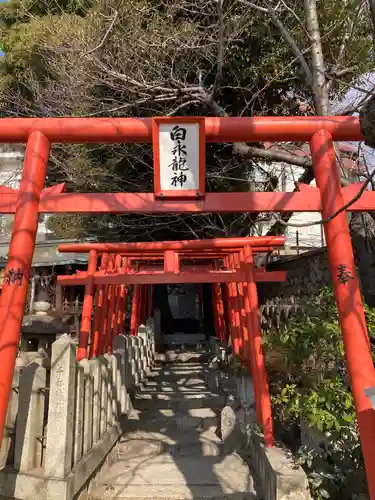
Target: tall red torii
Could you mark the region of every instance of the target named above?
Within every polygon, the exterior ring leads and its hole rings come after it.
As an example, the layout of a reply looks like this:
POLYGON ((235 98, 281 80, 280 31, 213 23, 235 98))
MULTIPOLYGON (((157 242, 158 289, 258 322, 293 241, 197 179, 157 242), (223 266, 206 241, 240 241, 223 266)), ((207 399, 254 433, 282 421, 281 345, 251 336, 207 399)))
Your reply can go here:
MULTIPOLYGON (((364 390, 375 385, 375 374, 359 285, 345 211, 333 217, 360 190, 360 186, 341 188, 334 150, 333 141, 362 141, 358 117, 262 117, 258 118, 211 118, 199 119, 203 127, 206 142, 309 141, 313 168, 318 188, 303 188, 305 192, 285 193, 208 193, 195 199, 163 199, 151 193, 52 193, 42 194, 51 144, 55 142, 66 143, 93 143, 152 142, 154 119, 120 118, 27 118, 0 119, 0 143, 26 143, 26 154, 19 193, 0 192, 0 212, 15 214, 13 230, 0 305, 0 440, 3 432, 25 303, 38 221, 38 213, 105 213, 154 213, 257 212, 320 211, 326 222, 324 226, 329 262, 345 349, 349 377, 355 402, 365 465, 371 500, 375 500, 375 414, 364 390)), ((375 210, 375 192, 367 192, 350 206, 351 210, 375 210)), ((184 121, 184 117, 172 117, 175 122, 184 121)))

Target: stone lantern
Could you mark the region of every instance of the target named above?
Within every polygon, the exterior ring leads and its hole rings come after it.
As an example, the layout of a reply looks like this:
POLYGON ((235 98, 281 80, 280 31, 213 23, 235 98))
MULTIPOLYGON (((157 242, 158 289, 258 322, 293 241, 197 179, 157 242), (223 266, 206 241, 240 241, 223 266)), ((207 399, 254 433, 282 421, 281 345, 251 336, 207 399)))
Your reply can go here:
POLYGON ((33 308, 36 315, 41 316, 46 316, 51 308, 51 305, 47 292, 44 288, 40 288, 36 294, 35 300, 33 304, 33 308))

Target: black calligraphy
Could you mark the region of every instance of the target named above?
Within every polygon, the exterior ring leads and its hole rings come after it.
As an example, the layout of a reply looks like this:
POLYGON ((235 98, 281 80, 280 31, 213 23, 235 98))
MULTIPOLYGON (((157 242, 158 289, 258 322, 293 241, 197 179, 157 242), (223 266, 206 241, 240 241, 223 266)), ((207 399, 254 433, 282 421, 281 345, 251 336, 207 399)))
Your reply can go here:
POLYGON ((354 279, 351 271, 346 265, 342 264, 340 264, 337 268, 338 273, 337 274, 337 278, 340 283, 345 285, 345 284, 354 279))
POLYGON ((187 163, 187 147, 185 143, 186 138, 187 134, 187 129, 177 125, 171 130, 170 137, 174 144, 173 148, 171 152, 173 156, 172 161, 169 166, 172 170, 171 185, 175 187, 183 187, 187 180, 187 176, 185 172, 189 170, 187 163))
POLYGON ((5 276, 5 283, 9 285, 9 284, 13 285, 18 284, 18 286, 21 286, 24 275, 20 268, 17 269, 11 268, 5 276))

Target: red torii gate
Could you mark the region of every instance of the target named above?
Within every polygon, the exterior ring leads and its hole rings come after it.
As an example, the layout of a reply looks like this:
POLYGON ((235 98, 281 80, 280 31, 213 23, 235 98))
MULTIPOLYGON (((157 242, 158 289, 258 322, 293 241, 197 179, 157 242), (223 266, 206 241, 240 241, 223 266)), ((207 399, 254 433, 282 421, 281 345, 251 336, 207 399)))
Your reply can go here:
MULTIPOLYGON (((356 407, 362 447, 371 499, 375 500, 375 414, 363 390, 375 385, 375 374, 368 335, 345 211, 332 218, 355 195, 360 193, 360 184, 341 188, 334 150, 333 141, 363 141, 358 117, 261 117, 257 118, 200 118, 200 138, 203 130, 206 142, 241 142, 292 141, 309 142, 317 188, 300 186, 300 192, 285 193, 202 193, 198 189, 195 198, 189 191, 186 198, 162 198, 152 193, 63 193, 62 187, 43 191, 51 143, 90 143, 151 142, 157 120, 130 118, 39 118, 0 119, 0 143, 26 143, 26 154, 19 193, 4 189, 0 193, 0 212, 15 213, 15 217, 0 307, 0 440, 3 432, 29 279, 39 213, 165 213, 250 212, 279 212, 320 211, 324 220, 328 220, 324 225, 329 261, 345 348, 348 371, 356 407)), ((367 191, 350 207, 350 211, 369 211, 375 209, 375 193, 367 191)), ((184 122, 185 118, 174 117, 175 123, 184 122)))
POLYGON ((139 325, 144 322, 152 306, 153 283, 211 283, 215 330, 220 340, 227 342, 230 334, 233 344, 234 354, 240 357, 253 376, 258 422, 263 425, 266 446, 273 446, 273 437, 271 404, 261 340, 261 329, 256 286, 255 281, 285 281, 286 273, 282 271, 268 272, 263 268, 255 269, 253 261, 253 253, 268 252, 283 245, 285 237, 250 237, 246 238, 222 238, 206 240, 146 243, 122 243, 62 244, 58 246, 59 252, 88 253, 88 271, 66 276, 58 276, 57 283, 62 286, 85 285, 85 293, 77 354, 77 360, 94 357, 111 351, 116 334, 123 332, 128 291, 125 285, 134 284, 130 330, 134 336, 139 325), (210 263, 202 264, 193 263, 202 260, 202 256, 210 263), (148 255, 163 262, 161 266, 154 259, 150 262, 148 255), (96 305, 93 321, 92 316, 94 300, 96 305), (99 257, 101 259, 100 270, 97 270, 99 257))

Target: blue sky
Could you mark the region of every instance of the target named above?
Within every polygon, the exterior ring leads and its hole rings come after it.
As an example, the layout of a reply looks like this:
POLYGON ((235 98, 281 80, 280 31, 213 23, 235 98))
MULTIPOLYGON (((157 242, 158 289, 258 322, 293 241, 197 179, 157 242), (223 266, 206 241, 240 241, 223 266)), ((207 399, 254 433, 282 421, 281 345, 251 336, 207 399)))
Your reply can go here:
MULTIPOLYGON (((0 0, 0 3, 4 3, 8 1, 9 0, 0 0)), ((4 52, 0 50, 0 57, 4 55, 4 52)))

